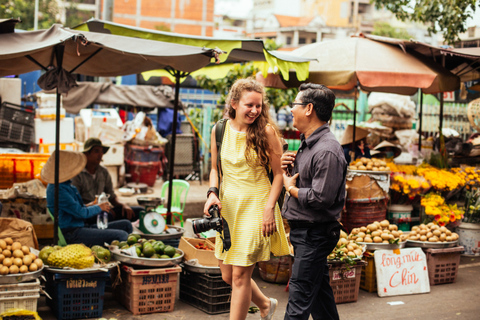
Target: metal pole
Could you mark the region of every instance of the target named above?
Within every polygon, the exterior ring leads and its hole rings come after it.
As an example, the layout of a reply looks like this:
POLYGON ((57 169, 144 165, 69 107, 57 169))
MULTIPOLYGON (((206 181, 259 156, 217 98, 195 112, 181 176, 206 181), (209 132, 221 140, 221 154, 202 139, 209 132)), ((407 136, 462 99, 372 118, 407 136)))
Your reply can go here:
POLYGON ((59 150, 60 150, 59 144, 60 134, 60 94, 58 90, 58 85, 56 91, 56 118, 55 123, 56 127, 55 140, 55 176, 54 205, 54 245, 58 244, 58 229, 59 223, 58 219, 59 215, 59 162, 60 154, 59 150))
POLYGON ((37 30, 38 28, 38 22, 39 0, 35 0, 34 17, 34 30, 37 30))
POLYGON ((174 110, 172 128, 171 150, 169 162, 169 175, 168 202, 166 220, 167 226, 172 224, 171 199, 172 199, 173 183, 174 168, 175 152, 176 138, 177 122, 179 103, 179 98, 180 82, 181 76, 179 71, 175 71, 174 76, 175 74, 175 89, 174 110))
POLYGON ((421 152, 422 136, 422 130, 423 106, 423 94, 421 90, 422 89, 419 89, 420 99, 419 119, 419 132, 418 151, 421 152))

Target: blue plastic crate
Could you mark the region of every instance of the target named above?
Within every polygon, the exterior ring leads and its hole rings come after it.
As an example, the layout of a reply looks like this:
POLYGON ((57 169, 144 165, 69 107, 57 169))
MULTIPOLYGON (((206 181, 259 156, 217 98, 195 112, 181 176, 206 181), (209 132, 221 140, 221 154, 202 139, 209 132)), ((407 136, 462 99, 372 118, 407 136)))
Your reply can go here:
POLYGON ((46 272, 45 274, 47 281, 45 287, 48 294, 52 299, 47 299, 47 303, 54 313, 58 320, 67 319, 74 319, 97 318, 102 317, 104 298, 105 284, 109 277, 109 272, 103 272, 87 274, 62 274, 46 272))

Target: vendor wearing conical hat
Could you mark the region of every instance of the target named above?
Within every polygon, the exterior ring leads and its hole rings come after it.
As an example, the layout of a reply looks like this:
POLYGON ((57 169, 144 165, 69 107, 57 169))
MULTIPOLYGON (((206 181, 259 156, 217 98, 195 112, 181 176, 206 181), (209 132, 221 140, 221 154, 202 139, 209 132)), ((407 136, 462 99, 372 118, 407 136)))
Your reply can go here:
MULTIPOLYGON (((82 243, 88 246, 99 245, 104 245, 105 242, 110 243, 114 240, 126 241, 129 235, 132 231, 132 226, 129 220, 121 220, 108 223, 108 229, 98 229, 96 224, 90 225, 85 223, 86 219, 97 216, 103 211, 109 212, 111 206, 108 202, 96 205, 85 206, 79 193, 75 186, 72 185, 71 179, 80 173, 87 163, 87 158, 82 152, 66 151, 61 150, 59 157, 59 178, 58 193, 59 197, 58 218, 58 224, 66 241, 70 244, 77 243, 82 243)), ((47 190, 47 208, 53 215, 55 208, 55 157, 56 151, 54 151, 47 161, 41 171, 41 179, 48 183, 47 190)))
POLYGON ((366 138, 369 133, 367 130, 357 127, 355 129, 355 144, 354 157, 352 160, 353 153, 352 149, 353 137, 354 130, 352 125, 348 125, 343 136, 341 140, 341 144, 343 148, 345 157, 348 163, 350 163, 354 160, 358 159, 362 157, 371 158, 370 150, 366 142, 366 138))
POLYGON ((398 157, 401 153, 402 152, 400 148, 394 144, 390 142, 386 141, 383 141, 377 145, 372 151, 371 153, 373 157, 379 158, 383 158, 392 159, 398 157))

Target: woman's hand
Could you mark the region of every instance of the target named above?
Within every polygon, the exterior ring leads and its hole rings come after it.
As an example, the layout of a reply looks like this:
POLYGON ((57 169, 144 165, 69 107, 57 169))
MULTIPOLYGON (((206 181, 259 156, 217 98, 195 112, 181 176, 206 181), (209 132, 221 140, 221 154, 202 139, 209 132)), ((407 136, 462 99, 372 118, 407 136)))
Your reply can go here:
POLYGON ((220 200, 217 197, 215 193, 211 192, 205 204, 204 209, 204 215, 206 216, 210 216, 210 214, 208 212, 211 206, 216 205, 218 206, 220 212, 222 208, 220 200))
POLYGON ((264 210, 262 222, 262 233, 264 237, 267 237, 272 235, 277 230, 276 227, 275 219, 274 215, 275 207, 266 207, 264 210))

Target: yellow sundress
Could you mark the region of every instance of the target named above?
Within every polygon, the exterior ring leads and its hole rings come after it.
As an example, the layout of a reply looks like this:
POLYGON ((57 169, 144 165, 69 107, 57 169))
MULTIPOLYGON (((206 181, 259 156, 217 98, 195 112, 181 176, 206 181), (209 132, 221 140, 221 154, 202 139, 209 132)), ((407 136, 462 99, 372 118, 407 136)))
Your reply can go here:
POLYGON ((271 186, 265 167, 259 166, 252 168, 246 162, 245 154, 246 142, 246 133, 233 130, 228 120, 225 125, 225 133, 222 141, 221 156, 221 164, 223 175, 223 179, 220 191, 220 198, 222 205, 221 214, 228 223, 231 235, 231 248, 223 253, 223 244, 218 232, 216 237, 215 256, 225 264, 239 266, 249 266, 259 261, 270 261, 270 251, 276 256, 281 256, 290 254, 288 243, 280 210, 277 203, 275 210, 275 219, 277 230, 271 237, 262 236, 262 224, 263 212, 269 197, 271 186))

